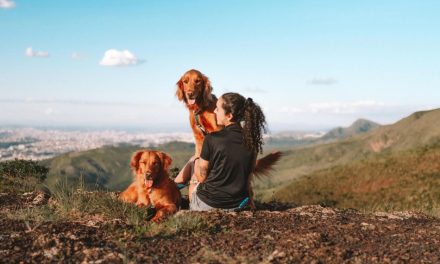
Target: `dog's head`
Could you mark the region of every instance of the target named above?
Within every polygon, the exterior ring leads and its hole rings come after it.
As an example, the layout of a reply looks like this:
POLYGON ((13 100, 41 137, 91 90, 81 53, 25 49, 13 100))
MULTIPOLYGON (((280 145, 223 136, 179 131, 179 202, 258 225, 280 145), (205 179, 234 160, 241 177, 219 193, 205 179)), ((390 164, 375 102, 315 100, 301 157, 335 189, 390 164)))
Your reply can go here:
POLYGON ((209 79, 198 70, 193 69, 186 72, 179 80, 176 85, 177 85, 176 95, 179 101, 183 101, 189 109, 195 110, 202 109, 210 104, 210 101, 212 101, 212 88, 209 79))
POLYGON ((164 176, 164 172, 167 171, 172 162, 172 160, 170 156, 163 152, 150 150, 140 150, 133 154, 130 165, 135 172, 137 176, 141 179, 144 184, 146 188, 151 188, 155 182, 161 179, 159 178, 164 176))

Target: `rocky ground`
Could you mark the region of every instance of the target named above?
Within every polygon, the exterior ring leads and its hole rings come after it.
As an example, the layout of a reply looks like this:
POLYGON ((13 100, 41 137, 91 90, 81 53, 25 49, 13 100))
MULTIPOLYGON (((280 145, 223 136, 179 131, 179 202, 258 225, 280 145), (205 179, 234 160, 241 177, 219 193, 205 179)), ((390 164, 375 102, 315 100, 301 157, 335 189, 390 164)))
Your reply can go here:
POLYGON ((413 212, 365 214, 355 210, 344 210, 318 206, 306 206, 290 208, 276 205, 260 205, 260 209, 254 212, 246 211, 235 213, 214 212, 200 213, 181 211, 166 223, 160 224, 137 225, 129 224, 120 219, 110 219, 96 215, 83 219, 79 218, 51 220, 18 219, 13 213, 21 210, 29 213, 51 202, 42 193, 12 194, 2 193, 0 197, 0 263, 48 263, 52 262, 93 263, 300 263, 440 263, 440 219, 413 212))

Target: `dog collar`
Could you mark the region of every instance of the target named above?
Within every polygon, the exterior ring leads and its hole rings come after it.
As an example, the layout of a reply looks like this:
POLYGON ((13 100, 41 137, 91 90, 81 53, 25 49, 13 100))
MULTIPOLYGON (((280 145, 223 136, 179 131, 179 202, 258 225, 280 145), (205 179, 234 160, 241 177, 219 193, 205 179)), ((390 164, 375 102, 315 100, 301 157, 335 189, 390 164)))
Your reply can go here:
POLYGON ((198 111, 194 111, 194 116, 196 125, 202 132, 205 137, 208 133, 206 129, 200 121, 200 112, 201 112, 199 109, 198 111))

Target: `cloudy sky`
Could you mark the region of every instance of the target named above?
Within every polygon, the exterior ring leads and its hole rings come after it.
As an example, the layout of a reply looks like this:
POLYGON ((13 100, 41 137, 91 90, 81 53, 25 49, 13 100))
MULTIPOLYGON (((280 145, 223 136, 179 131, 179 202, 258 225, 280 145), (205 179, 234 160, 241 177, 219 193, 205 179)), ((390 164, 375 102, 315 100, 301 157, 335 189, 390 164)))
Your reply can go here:
POLYGON ((141 127, 168 130, 188 130, 187 111, 174 96, 176 82, 185 71, 192 68, 197 68, 209 77, 217 95, 233 90, 251 98, 263 107, 272 130, 300 130, 321 129, 350 124, 358 118, 367 118, 385 124, 394 122, 415 111, 440 107, 440 1, 377 0, 361 1, 318 1, 246 1, 242 0, 208 1, 62 1, 0 0, 0 125, 114 127, 141 127))

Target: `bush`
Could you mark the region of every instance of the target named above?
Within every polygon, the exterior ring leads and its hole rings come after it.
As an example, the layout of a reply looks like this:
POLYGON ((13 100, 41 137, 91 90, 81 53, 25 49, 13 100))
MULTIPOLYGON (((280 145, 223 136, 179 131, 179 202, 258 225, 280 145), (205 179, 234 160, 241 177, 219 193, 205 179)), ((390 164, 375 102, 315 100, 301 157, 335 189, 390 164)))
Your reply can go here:
POLYGON ((29 160, 24 160, 14 159, 16 160, 0 162, 0 176, 3 176, 13 178, 19 178, 23 179, 31 177, 35 178, 42 182, 46 179, 47 174, 49 170, 48 168, 39 164, 38 162, 29 160))

